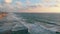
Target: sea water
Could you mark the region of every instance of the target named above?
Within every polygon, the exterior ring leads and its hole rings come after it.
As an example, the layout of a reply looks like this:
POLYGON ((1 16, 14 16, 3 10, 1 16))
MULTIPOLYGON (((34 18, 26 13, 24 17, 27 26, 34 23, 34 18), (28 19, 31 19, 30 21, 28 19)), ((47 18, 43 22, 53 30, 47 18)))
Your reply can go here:
POLYGON ((33 34, 60 34, 55 32, 60 32, 60 14, 58 13, 15 13, 18 18, 22 18, 19 20, 22 20, 22 23, 27 27, 28 27, 30 33, 33 34))
MULTIPOLYGON (((11 29, 13 27, 16 27, 12 25, 16 24, 17 26, 20 26, 17 24, 22 23, 26 27, 28 28, 28 31, 30 34, 60 34, 59 32, 60 32, 60 14, 57 14, 57 13, 13 13, 13 15, 11 14, 11 16, 8 18, 8 21, 9 19, 11 20, 12 19, 12 20, 15 20, 16 21, 17 19, 18 23, 15 23, 13 22, 13 23, 5 23, 5 26, 1 27, 0 28, 3 28, 5 31, 6 29, 11 29), (9 18, 12 16, 14 19, 11 18, 11 19, 9 18), (7 28, 4 27, 8 26, 7 28), (56 32, 58 32, 56 33, 56 32)), ((18 31, 19 29, 17 29, 18 31)), ((20 25, 21 26, 21 25, 20 25)), ((1 30, 0 31, 1 31, 1 30)))

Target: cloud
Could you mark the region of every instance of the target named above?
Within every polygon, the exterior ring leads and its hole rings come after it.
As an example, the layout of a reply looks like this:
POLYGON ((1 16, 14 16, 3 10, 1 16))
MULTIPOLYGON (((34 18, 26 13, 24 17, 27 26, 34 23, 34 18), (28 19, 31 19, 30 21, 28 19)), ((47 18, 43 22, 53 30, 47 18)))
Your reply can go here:
POLYGON ((49 2, 51 0, 44 0, 45 2, 49 2))
POLYGON ((17 6, 18 5, 22 5, 22 2, 18 1, 16 1, 17 6))
POLYGON ((6 1, 3 1, 7 3, 0 4, 0 11, 6 12, 4 11, 9 12, 16 12, 22 8, 22 2, 16 1, 14 5, 10 4, 12 1, 10 0, 4 0, 6 1))
POLYGON ((60 4, 59 3, 54 5, 57 7, 60 7, 60 4))
POLYGON ((26 0, 26 5, 30 5, 31 4, 30 0, 26 0))
POLYGON ((43 1, 48 3, 51 2, 55 2, 57 0, 43 0, 43 1))
POLYGON ((6 3, 11 3, 13 1, 11 0, 5 0, 6 3))
POLYGON ((0 3, 0 8, 2 8, 3 7, 0 3))
POLYGON ((40 7, 42 8, 39 7, 37 8, 32 9, 20 10, 21 11, 29 13, 60 13, 60 8, 58 7, 40 7))
MULTIPOLYGON (((56 3, 55 5, 51 4, 53 5, 50 5, 51 2, 50 1, 52 0, 43 0, 43 2, 41 3, 36 3, 32 5, 31 4, 30 0, 26 0, 26 4, 30 6, 23 7, 23 3, 19 1, 14 2, 17 3, 15 5, 9 4, 13 1, 11 0, 6 0, 4 1, 7 2, 2 5, 0 5, 0 10, 2 11, 15 12, 15 11, 18 12, 16 11, 25 12, 34 12, 32 13, 37 12, 35 13, 39 12, 37 13, 42 12, 55 12, 53 11, 57 12, 55 11, 60 11, 60 3, 56 3), (49 3, 47 3, 48 1, 49 3), (56 7, 57 5, 57 9, 56 7), (8 4, 7 5, 7 3, 8 3, 8 4), (54 7, 51 7, 52 6, 54 7), (27 7, 27 8, 26 9, 26 7, 27 7)), ((51 1, 53 2, 55 2, 53 0, 51 1)), ((59 0, 57 0, 57 1, 58 1, 59 0)))
POLYGON ((46 6, 42 3, 35 3, 35 6, 39 7, 37 6, 41 7, 45 7, 46 6))
POLYGON ((10 12, 14 11, 14 6, 13 6, 9 4, 4 4, 4 6, 3 4, 1 8, 0 6, 0 11, 6 12, 10 12))
POLYGON ((56 0, 56 2, 60 2, 60 0, 56 0))
POLYGON ((5 12, 14 12, 16 8, 11 4, 10 3, 6 4, 8 3, 2 3, 4 4, 0 4, 0 11, 5 12))
POLYGON ((22 9, 23 3, 19 1, 18 1, 16 1, 15 6, 16 7, 20 9, 21 7, 22 9))

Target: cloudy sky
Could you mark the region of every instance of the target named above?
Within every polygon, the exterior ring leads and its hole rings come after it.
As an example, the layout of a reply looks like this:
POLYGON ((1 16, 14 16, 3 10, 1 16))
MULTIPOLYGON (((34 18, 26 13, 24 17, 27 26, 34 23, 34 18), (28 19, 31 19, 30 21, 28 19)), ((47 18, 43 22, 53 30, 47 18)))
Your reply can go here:
POLYGON ((2 7, 2 4, 6 4, 6 5, 4 5, 6 8, 7 6, 10 7, 10 9, 14 10, 13 9, 16 9, 17 10, 17 12, 32 12, 32 13, 35 13, 36 12, 36 13, 60 13, 60 0, 0 0, 0 9, 2 7), (6 6, 6 5, 8 5, 6 6), (16 8, 17 7, 17 8, 16 8))

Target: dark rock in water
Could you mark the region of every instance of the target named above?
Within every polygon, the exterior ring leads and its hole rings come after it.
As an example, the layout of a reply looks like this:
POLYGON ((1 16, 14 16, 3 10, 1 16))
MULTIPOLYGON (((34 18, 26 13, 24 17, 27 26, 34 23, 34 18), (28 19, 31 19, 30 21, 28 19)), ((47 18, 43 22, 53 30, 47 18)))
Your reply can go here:
POLYGON ((8 30, 0 32, 0 34, 11 34, 11 30, 8 30))
POLYGON ((12 31, 12 34, 28 34, 28 29, 22 29, 24 30, 12 31))
POLYGON ((28 34, 28 29, 25 27, 18 27, 13 30, 15 31, 12 31, 12 34, 28 34))
POLYGON ((15 24, 17 25, 13 25, 16 23, 6 23, 5 24, 0 26, 0 34, 28 34, 28 28, 26 27, 22 24, 17 23, 15 24))
POLYGON ((60 32, 56 32, 56 34, 60 34, 60 32))
POLYGON ((14 26, 12 30, 12 34, 28 34, 28 28, 21 24, 18 24, 14 26))
POLYGON ((27 29, 24 25, 24 27, 16 27, 11 30, 0 30, 0 34, 28 34, 28 27, 27 29))

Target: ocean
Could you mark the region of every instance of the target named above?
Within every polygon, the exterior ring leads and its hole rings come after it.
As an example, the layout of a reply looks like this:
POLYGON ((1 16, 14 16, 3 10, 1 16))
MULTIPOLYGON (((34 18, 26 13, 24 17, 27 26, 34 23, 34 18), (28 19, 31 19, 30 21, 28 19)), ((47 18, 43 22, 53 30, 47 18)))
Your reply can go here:
MULTIPOLYGON (((30 31, 31 34, 55 34, 57 33, 55 32, 60 32, 60 14, 58 13, 15 13, 18 18, 20 18, 21 17, 23 22, 25 22, 25 23, 28 28, 28 29, 32 29, 28 31, 30 31), (28 24, 28 25, 27 26, 27 24, 28 24)), ((56 34, 60 34, 60 33, 58 33, 56 34)))
MULTIPOLYGON (((28 31, 30 34, 60 34, 60 14, 59 13, 14 13, 12 16, 13 16, 13 18, 16 18, 14 20, 20 21, 18 23, 22 23, 26 27, 28 28, 28 31)), ((9 29, 9 28, 11 29, 12 26, 13 26, 13 24, 17 24, 19 26, 17 23, 6 23, 6 26, 0 27, 0 29, 2 29, 2 28, 6 30, 6 29, 9 29), (5 29, 6 26, 9 27, 5 29), (8 26, 7 26, 8 25, 8 26)), ((11 20, 12 18, 10 18, 11 20)), ((10 15, 9 15, 10 16, 10 15)), ((21 26, 21 25, 20 25, 21 26)), ((1 31, 1 30, 0 31, 1 31)))

